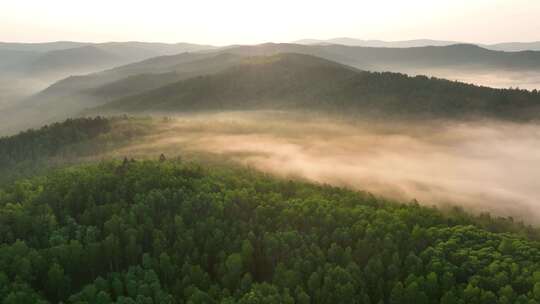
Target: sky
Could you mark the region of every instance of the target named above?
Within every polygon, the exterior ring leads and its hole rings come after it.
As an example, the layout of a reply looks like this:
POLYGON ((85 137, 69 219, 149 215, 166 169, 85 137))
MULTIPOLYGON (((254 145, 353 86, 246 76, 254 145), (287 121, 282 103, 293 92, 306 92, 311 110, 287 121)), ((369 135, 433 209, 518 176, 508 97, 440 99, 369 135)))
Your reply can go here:
POLYGON ((239 44, 250 44, 268 42, 287 42, 307 38, 324 39, 338 37, 352 37, 362 39, 403 40, 423 38, 481 43, 493 43, 509 41, 540 41, 540 0, 349 0, 320 1, 316 0, 278 0, 268 1, 246 0, 191 0, 187 1, 161 0, 146 1, 134 0, 94 0, 90 1, 74 0, 0 0, 0 41, 21 42, 39 42, 65 40, 92 42, 119 41, 134 41, 187 42, 218 45, 239 44))

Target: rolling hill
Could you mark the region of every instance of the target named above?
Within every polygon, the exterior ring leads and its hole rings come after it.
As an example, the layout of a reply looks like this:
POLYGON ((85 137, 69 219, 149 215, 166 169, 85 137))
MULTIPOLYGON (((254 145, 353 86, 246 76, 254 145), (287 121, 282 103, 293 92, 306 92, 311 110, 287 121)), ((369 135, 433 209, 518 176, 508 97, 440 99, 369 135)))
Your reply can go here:
POLYGON ((510 42, 494 44, 488 46, 488 48, 493 50, 510 51, 540 51, 540 41, 536 41, 534 42, 510 42))
MULTIPOLYGON (((355 47, 339 45, 322 45, 312 46, 313 51, 301 51, 300 53, 311 54, 366 70, 381 71, 401 71, 405 69, 411 70, 415 69, 420 73, 425 70, 443 68, 461 70, 516 71, 538 71, 540 67, 540 52, 520 52, 510 53, 490 50, 468 44, 456 44, 458 45, 417 47, 407 48, 387 48, 355 47)), ((287 45, 280 46, 287 50, 293 46, 287 45)))
POLYGON ((55 78, 72 73, 87 73, 104 69, 113 65, 125 62, 123 58, 95 47, 93 46, 84 46, 75 48, 50 51, 43 54, 19 68, 26 76, 37 77, 50 77, 55 78))
POLYGON ((414 77, 393 73, 380 73, 360 71, 350 67, 313 56, 298 54, 281 54, 270 56, 247 57, 239 64, 216 74, 188 79, 137 95, 124 98, 108 103, 95 111, 131 112, 208 111, 262 109, 292 109, 331 112, 348 116, 375 115, 404 118, 411 117, 464 118, 476 116, 512 119, 539 119, 540 93, 520 90, 510 90, 494 89, 420 76, 414 77))
MULTIPOLYGON (((211 52, 197 53, 184 53, 176 55, 157 57, 123 66, 102 72, 88 75, 67 78, 47 88, 39 97, 48 96, 58 97, 71 95, 78 96, 84 91, 95 89, 99 91, 101 86, 109 86, 114 82, 121 81, 126 84, 126 78, 142 74, 155 74, 174 73, 181 74, 180 78, 207 74, 218 71, 222 68, 238 62, 238 58, 231 58, 231 55, 244 56, 251 56, 272 55, 282 53, 295 53, 313 55, 364 70, 383 71, 415 71, 420 75, 424 70, 429 76, 429 70, 438 69, 452 69, 457 71, 478 70, 494 72, 507 70, 522 71, 540 71, 540 52, 531 52, 509 53, 491 51, 470 45, 456 45, 445 47, 427 47, 398 49, 353 47, 334 45, 309 46, 294 44, 265 44, 254 46, 237 46, 211 52)), ((123 95, 130 95, 126 91, 123 95)))
POLYGON ((21 51, 44 52, 66 49, 75 48, 88 45, 91 43, 80 42, 66 41, 54 41, 56 42, 34 43, 29 43, 7 42, 0 42, 0 50, 17 50, 21 51))
MULTIPOLYGON (((0 42, 0 81, 7 84, 0 87, 1 92, 10 86, 18 87, 20 82, 27 81, 33 84, 21 95, 28 95, 40 91, 58 80, 75 75, 81 75, 96 72, 158 56, 172 55, 184 52, 193 52, 212 49, 212 46, 183 43, 171 44, 159 43, 129 42, 86 43, 72 42, 34 43, 10 43, 0 42)), ((7 94, 0 93, 0 97, 7 98, 7 94)))
MULTIPOLYGON (((366 40, 344 37, 339 38, 323 39, 303 39, 295 41, 292 43, 310 45, 319 45, 338 44, 351 46, 374 47, 399 48, 434 46, 447 46, 456 44, 460 44, 463 42, 425 39, 419 39, 398 41, 366 40)), ((508 42, 489 44, 471 43, 490 50, 510 52, 529 51, 540 51, 540 42, 536 41, 531 42, 508 42)))
POLYGON ((27 77, 44 77, 52 75, 56 78, 62 78, 70 75, 91 73, 130 63, 147 59, 153 57, 169 55, 180 53, 211 49, 211 46, 198 45, 183 43, 175 44, 128 42, 114 42, 95 44, 73 43, 63 42, 44 44, 0 44, 0 51, 7 54, 19 54, 23 55, 29 53, 35 55, 31 57, 27 56, 26 60, 18 60, 9 65, 10 70, 18 71, 27 77))
POLYGON ((446 41, 426 39, 420 39, 397 41, 369 40, 364 40, 346 37, 338 37, 340 38, 322 39, 305 39, 294 41, 295 44, 316 45, 316 44, 323 45, 337 44, 351 46, 374 47, 401 48, 417 47, 434 46, 446 46, 455 44, 459 44, 459 42, 453 41, 446 41))
MULTIPOLYGON (((85 89, 95 88, 102 84, 106 84, 134 74, 126 73, 116 78, 113 71, 106 77, 100 74, 98 77, 88 76, 96 81, 81 80, 76 76, 106 70, 158 56, 168 56, 179 53, 200 51, 215 48, 211 46, 182 43, 175 44, 130 42, 90 43, 60 42, 30 44, 20 43, 0 43, 0 119, 3 123, 0 133, 4 134, 24 128, 36 126, 59 119, 63 119, 77 113, 82 107, 76 102, 83 100, 90 102, 101 97, 102 95, 90 96, 81 92, 85 89), (61 81, 49 90, 46 89, 57 81, 61 81), (35 124, 28 123, 35 120, 35 124), (64 86, 65 82, 71 85, 64 86)), ((124 92, 113 97, 125 96, 130 94, 124 92)))
MULTIPOLYGON (((204 74, 218 71, 223 67, 229 66, 230 64, 238 62, 237 56, 225 53, 210 53, 186 52, 176 55, 161 56, 95 73, 85 75, 69 77, 55 83, 36 95, 34 99, 52 99, 67 96, 76 96, 85 95, 90 98, 102 95, 109 91, 119 91, 120 89, 115 86, 122 87, 130 90, 121 92, 121 95, 131 95, 133 90, 137 91, 140 87, 130 82, 133 81, 137 82, 141 77, 148 79, 152 77, 165 80, 162 85, 168 84, 165 75, 177 75, 175 80, 179 80, 204 74)), ((157 84, 157 79, 149 81, 157 84)))
POLYGON ((80 113, 83 109, 92 108, 118 98, 136 94, 187 78, 218 72, 239 62, 241 57, 232 54, 210 53, 181 53, 183 54, 152 58, 138 63, 127 65, 97 73, 81 76, 71 76, 55 83, 44 90, 14 105, 0 110, 0 118, 3 122, 0 134, 9 134, 15 131, 61 120, 80 113))
POLYGON ((4 71, 8 71, 12 69, 17 66, 18 63, 27 62, 34 59, 39 56, 37 52, 30 51, 20 50, 0 49, 0 69, 4 71))
POLYGON ((222 50, 199 53, 185 53, 177 55, 157 57, 94 74, 67 78, 47 88, 43 93, 57 97, 61 96, 78 95, 83 91, 99 88, 117 81, 121 81, 125 78, 141 74, 153 74, 176 73, 184 75, 183 78, 190 76, 202 75, 218 71, 223 67, 236 63, 237 59, 231 59, 229 55, 246 56, 261 56, 283 53, 296 53, 316 56, 360 69, 375 71, 414 72, 413 74, 423 74, 430 75, 434 69, 447 69, 462 73, 467 71, 498 72, 510 71, 523 72, 540 72, 540 52, 528 52, 508 53, 492 51, 470 45, 455 45, 444 47, 434 47, 402 48, 398 49, 353 47, 337 45, 323 45, 309 46, 294 44, 265 44, 253 46, 236 46, 222 50), (216 57, 221 54, 225 57, 216 57))
POLYGON ((136 41, 118 42, 91 43, 85 42, 58 41, 59 42, 35 43, 18 43, 0 42, 0 50, 19 51, 26 52, 45 53, 55 51, 73 49, 89 46, 95 47, 105 51, 134 58, 138 57, 142 59, 152 57, 177 54, 183 52, 191 52, 214 49, 214 46, 185 43, 176 43, 172 44, 166 43, 140 42, 136 41))

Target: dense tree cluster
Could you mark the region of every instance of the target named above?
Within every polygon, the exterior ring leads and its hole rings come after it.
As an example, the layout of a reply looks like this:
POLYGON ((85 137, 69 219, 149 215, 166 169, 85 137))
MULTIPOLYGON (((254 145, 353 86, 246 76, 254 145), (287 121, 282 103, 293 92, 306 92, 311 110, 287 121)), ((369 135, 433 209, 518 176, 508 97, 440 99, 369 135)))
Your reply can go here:
POLYGON ((341 100, 348 103, 348 107, 360 109, 366 108, 372 110, 399 117, 415 117, 419 116, 449 119, 463 119, 481 117, 517 120, 534 120, 538 118, 535 112, 540 104, 540 94, 536 91, 530 91, 518 89, 497 89, 424 76, 416 76, 412 77, 404 74, 387 72, 364 72, 349 83, 340 95, 336 91, 336 100, 341 100))
POLYGON ((0 182, 33 174, 40 169, 51 167, 82 156, 90 156, 104 152, 110 145, 115 146, 142 133, 136 128, 141 126, 131 122, 132 118, 122 117, 105 118, 100 116, 93 118, 87 118, 67 119, 66 121, 47 125, 37 130, 31 129, 12 136, 0 138, 0 182))
POLYGON ((435 209, 412 204, 397 204, 365 193, 295 181, 281 180, 245 169, 201 165, 176 161, 124 161, 65 168, 41 177, 16 182, 0 190, 0 301, 5 304, 20 303, 229 303, 251 304, 260 303, 483 303, 540 303, 540 244, 522 234, 490 232, 499 225, 496 220, 489 220, 492 229, 485 228, 470 217, 443 214, 435 209))
POLYGON ((65 147, 69 145, 93 138, 101 134, 110 130, 110 122, 107 118, 98 117, 94 118, 69 119, 61 123, 56 123, 48 125, 36 130, 32 129, 20 133, 15 136, 0 138, 0 166, 5 166, 13 162, 30 159, 35 159, 47 156, 52 156, 58 153, 65 147))

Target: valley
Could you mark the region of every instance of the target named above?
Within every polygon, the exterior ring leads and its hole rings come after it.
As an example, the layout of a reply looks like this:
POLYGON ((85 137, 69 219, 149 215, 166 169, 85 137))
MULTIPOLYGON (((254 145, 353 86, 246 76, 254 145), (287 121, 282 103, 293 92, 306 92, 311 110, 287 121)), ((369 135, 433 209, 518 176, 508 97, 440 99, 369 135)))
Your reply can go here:
POLYGON ((99 0, 90 3, 29 1, 6 3, 0 11, 0 40, 0 52, 0 304, 526 304, 540 304, 540 61, 538 4, 524 1, 443 1, 331 2, 274 2, 264 5, 251 2, 107 2, 99 0), (437 39, 415 39, 437 35, 437 39))

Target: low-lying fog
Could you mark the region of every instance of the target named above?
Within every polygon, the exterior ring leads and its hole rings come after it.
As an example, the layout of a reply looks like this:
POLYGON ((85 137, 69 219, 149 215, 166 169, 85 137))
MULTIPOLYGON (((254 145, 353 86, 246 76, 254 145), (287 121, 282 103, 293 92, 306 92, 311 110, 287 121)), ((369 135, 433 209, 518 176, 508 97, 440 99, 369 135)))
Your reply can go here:
POLYGON ((225 157, 261 170, 284 176, 296 176, 319 182, 365 190, 378 194, 407 201, 415 198, 425 205, 457 204, 473 211, 488 211, 497 215, 518 217, 530 221, 540 220, 540 125, 525 125, 503 122, 454 123, 446 122, 390 123, 357 121, 353 122, 337 121, 313 117, 309 118, 281 113, 260 112, 256 113, 236 113, 182 117, 161 126, 157 132, 145 139, 144 143, 135 144, 116 153, 121 154, 140 154, 162 151, 169 155, 182 151, 217 153, 225 157))
POLYGON ((535 71, 500 71, 478 70, 467 70, 459 71, 455 69, 427 69, 423 70, 415 70, 403 71, 406 73, 413 75, 426 75, 462 82, 483 86, 486 86, 496 88, 517 88, 529 90, 540 90, 540 73, 535 71))
POLYGON ((29 79, 25 78, 25 79, 13 77, 6 76, 1 74, 2 73, 0 70, 0 112, 4 108, 12 105, 21 100, 30 96, 47 87, 48 82, 29 79))

